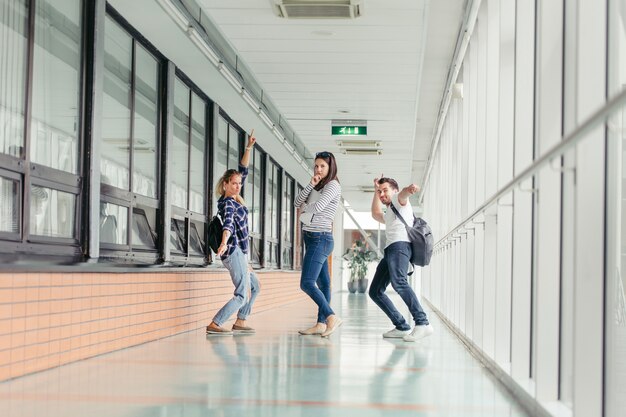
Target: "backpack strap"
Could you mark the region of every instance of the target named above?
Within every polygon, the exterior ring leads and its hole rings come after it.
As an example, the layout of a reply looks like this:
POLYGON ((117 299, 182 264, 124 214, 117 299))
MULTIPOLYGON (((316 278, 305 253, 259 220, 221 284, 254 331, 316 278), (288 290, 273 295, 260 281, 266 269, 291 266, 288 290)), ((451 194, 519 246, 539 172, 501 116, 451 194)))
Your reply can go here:
POLYGON ((393 202, 391 202, 390 206, 392 210, 399 219, 400 219, 407 229, 410 229, 410 227, 404 219, 400 214, 393 204, 393 202))

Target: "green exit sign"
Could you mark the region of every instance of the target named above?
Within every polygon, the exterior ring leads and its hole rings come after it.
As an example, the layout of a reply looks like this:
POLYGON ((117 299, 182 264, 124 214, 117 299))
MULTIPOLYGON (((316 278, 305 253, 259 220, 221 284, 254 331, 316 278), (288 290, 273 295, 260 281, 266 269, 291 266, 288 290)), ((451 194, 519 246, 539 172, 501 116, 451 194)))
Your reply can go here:
POLYGON ((331 126, 331 135, 342 136, 356 136, 367 135, 367 126, 331 126))

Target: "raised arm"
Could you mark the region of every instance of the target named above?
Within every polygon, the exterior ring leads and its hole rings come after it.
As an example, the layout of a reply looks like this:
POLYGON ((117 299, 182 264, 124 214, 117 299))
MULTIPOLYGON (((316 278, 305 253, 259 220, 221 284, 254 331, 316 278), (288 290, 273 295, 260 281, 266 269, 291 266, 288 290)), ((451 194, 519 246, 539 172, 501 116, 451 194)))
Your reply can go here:
POLYGON ((241 160, 240 163, 242 166, 247 168, 249 165, 250 154, 253 147, 256 142, 256 138, 254 136, 254 129, 252 129, 248 139, 248 143, 245 149, 241 160))
POLYGON ((407 203, 409 197, 414 194, 420 190, 420 187, 415 184, 410 184, 410 185, 402 189, 398 195, 398 201, 400 205, 405 206, 407 203))
POLYGON ((380 223, 385 223, 384 217, 382 209, 382 203, 379 197, 379 183, 378 185, 379 178, 374 178, 374 193, 371 206, 371 214, 374 219, 380 223))
POLYGON ((312 184, 308 184, 305 188, 302 189, 296 198, 294 202, 294 206, 299 209, 305 202, 307 198, 313 189, 314 186, 312 184))

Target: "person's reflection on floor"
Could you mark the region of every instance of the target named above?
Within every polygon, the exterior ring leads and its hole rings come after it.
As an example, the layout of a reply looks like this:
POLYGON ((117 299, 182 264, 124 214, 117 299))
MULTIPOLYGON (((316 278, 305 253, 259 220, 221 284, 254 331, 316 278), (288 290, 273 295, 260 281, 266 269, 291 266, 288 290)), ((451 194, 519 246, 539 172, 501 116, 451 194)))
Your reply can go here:
POLYGON ((223 367, 216 368, 216 378, 210 380, 208 387, 207 407, 212 408, 221 408, 228 407, 227 415, 245 415, 249 410, 249 400, 260 398, 261 378, 259 371, 259 356, 250 356, 247 344, 254 341, 254 336, 241 334, 233 337, 207 337, 207 341, 211 346, 216 358, 222 361, 223 367))
POLYGON ((418 380, 427 370, 430 352, 427 347, 407 345, 402 339, 383 339, 388 343, 393 345, 393 349, 385 362, 379 367, 370 384, 370 392, 369 401, 377 403, 410 403, 415 401, 415 388, 418 380))

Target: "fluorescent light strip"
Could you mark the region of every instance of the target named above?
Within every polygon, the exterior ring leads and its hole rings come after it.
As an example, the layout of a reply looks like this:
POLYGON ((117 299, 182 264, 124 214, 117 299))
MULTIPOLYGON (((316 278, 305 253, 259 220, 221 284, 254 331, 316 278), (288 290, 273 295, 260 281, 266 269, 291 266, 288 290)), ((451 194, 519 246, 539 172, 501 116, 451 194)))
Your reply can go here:
POLYGON ((259 112, 259 105, 245 88, 241 90, 243 99, 256 111, 254 112, 259 112))
POLYGON ((274 134, 278 139, 281 143, 281 144, 285 142, 285 137, 280 133, 276 127, 277 126, 274 126, 273 131, 274 134))
POLYGON ((219 66, 219 70, 222 74, 237 91, 240 94, 243 87, 238 79, 232 73, 227 67, 222 64, 222 65, 219 66))
POLYGON ((189 21, 185 15, 169 0, 158 0, 158 2, 167 14, 185 31, 186 31, 189 25, 189 21))
POLYGON ((301 165, 305 170, 308 174, 309 173, 311 172, 311 169, 305 161, 302 161, 301 165))
POLYGON ((299 154, 298 153, 294 153, 293 155, 296 160, 301 164, 303 161, 299 154))
POLYGON ((204 40, 200 34, 194 27, 190 26, 187 32, 191 40, 215 66, 219 66, 220 60, 218 56, 211 46, 204 40))
POLYGON ((264 123, 271 129, 274 127, 274 123, 264 111, 260 110, 259 112, 259 116, 264 123))
POLYGON ((294 152, 294 148, 286 141, 282 144, 292 153, 294 152))

